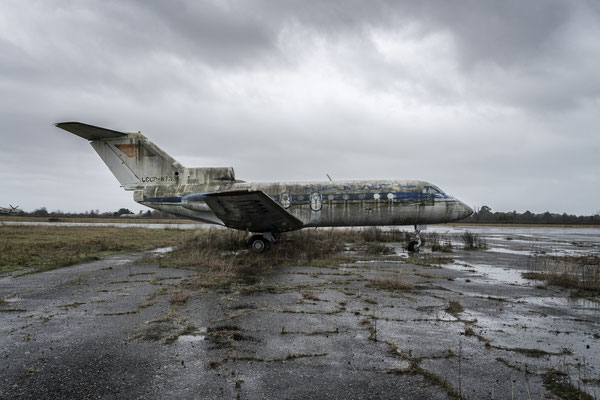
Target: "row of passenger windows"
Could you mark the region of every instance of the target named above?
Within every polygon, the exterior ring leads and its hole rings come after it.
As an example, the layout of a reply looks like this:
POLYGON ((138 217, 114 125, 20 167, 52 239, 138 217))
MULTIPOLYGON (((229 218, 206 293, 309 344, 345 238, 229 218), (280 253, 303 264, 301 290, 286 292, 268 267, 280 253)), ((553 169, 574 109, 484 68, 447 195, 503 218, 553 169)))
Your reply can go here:
POLYGON ((421 198, 423 194, 429 195, 428 197, 444 197, 444 193, 434 188, 429 189, 431 190, 424 190, 423 193, 409 192, 396 194, 394 193, 378 193, 372 194, 368 193, 348 194, 329 194, 323 195, 317 192, 309 195, 291 195, 287 193, 283 193, 278 196, 277 195, 273 196, 276 200, 287 201, 309 201, 313 196, 323 201, 344 200, 364 200, 368 199, 381 200, 393 200, 397 198, 406 199, 412 199, 421 198))
MULTIPOLYGON (((376 199, 374 200, 385 199, 391 200, 396 197, 393 193, 383 194, 374 194, 372 195, 364 193, 350 195, 348 194, 340 195, 336 195, 330 194, 321 196, 322 200, 327 200, 331 201, 336 200, 341 200, 362 199, 360 200, 369 199, 376 199)), ((312 195, 294 195, 282 194, 278 197, 281 199, 288 198, 293 198, 293 200, 301 201, 310 199, 312 195)))

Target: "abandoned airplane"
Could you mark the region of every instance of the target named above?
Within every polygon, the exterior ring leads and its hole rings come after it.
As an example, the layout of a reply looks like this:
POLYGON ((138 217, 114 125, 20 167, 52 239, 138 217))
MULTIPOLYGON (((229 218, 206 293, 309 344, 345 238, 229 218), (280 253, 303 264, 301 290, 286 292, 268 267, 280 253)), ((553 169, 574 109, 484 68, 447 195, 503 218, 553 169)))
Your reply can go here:
POLYGON ((254 233, 248 242, 255 252, 265 251, 279 239, 281 232, 313 227, 415 225, 415 239, 409 245, 409 250, 418 251, 420 246, 419 231, 423 225, 457 221, 472 215, 472 209, 428 182, 412 180, 399 180, 255 183, 236 180, 233 168, 186 168, 140 133, 125 133, 77 122, 62 122, 56 126, 90 141, 91 145, 115 176, 125 190, 133 191, 134 200, 143 205, 178 216, 254 233))

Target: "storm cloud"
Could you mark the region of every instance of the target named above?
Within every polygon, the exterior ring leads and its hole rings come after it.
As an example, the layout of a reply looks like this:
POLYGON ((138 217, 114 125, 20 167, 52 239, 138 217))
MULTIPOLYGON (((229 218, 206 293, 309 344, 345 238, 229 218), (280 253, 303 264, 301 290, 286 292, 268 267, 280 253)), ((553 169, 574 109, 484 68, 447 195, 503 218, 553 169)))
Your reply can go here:
POLYGON ((600 7, 597 2, 531 1, 320 1, 65 1, 0 2, 0 156, 0 205, 18 204, 27 211, 44 206, 50 210, 139 209, 85 141, 52 127, 56 121, 80 121, 126 131, 139 130, 186 166, 234 166, 239 180, 325 180, 328 173, 335 179, 419 179, 431 181, 473 206, 489 205, 493 210, 544 211, 590 214, 600 210, 600 134, 600 7))

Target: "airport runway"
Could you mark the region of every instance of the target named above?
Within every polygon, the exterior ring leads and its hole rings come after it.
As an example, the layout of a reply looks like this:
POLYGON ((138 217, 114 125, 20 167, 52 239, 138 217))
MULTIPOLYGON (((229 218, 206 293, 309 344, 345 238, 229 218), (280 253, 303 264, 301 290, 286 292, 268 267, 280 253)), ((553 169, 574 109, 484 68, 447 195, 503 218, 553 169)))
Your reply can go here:
POLYGON ((597 301, 569 298, 569 293, 520 277, 535 261, 535 254, 573 255, 599 253, 597 230, 555 230, 531 231, 497 227, 487 231, 489 251, 458 251, 448 254, 455 262, 443 266, 406 264, 402 250, 394 257, 328 267, 281 267, 249 286, 231 290, 185 290, 194 271, 159 268, 143 259, 149 254, 116 255, 96 262, 30 275, 0 276, 0 377, 0 399, 120 399, 124 398, 247 399, 428 399, 465 398, 524 399, 555 398, 548 386, 548 379, 564 380, 597 398, 600 394, 600 306, 597 301), (411 290, 390 290, 372 284, 378 281, 411 283, 411 290), (172 294, 184 289, 190 296, 179 305, 172 294), (463 311, 448 307, 458 303, 463 311))

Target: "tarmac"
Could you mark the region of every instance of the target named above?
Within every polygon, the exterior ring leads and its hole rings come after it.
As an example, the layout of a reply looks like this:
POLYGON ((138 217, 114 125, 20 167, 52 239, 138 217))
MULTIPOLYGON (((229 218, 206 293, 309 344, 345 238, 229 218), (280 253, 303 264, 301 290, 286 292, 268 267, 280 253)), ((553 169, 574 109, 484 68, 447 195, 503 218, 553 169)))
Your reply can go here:
POLYGON ((548 227, 546 234, 527 234, 507 229, 487 232, 489 251, 456 250, 450 254, 435 253, 454 259, 448 264, 429 265, 430 254, 421 254, 424 266, 409 262, 406 253, 397 245, 393 256, 324 267, 282 267, 237 290, 185 290, 195 271, 160 267, 147 261, 150 253, 116 255, 94 262, 31 275, 7 274, 0 277, 0 336, 0 399, 380 399, 525 399, 558 398, 550 388, 549 380, 559 380, 596 398, 600 395, 600 303, 596 300, 570 297, 569 292, 521 277, 544 254, 599 254, 597 236, 575 241, 548 227), (186 300, 173 297, 182 290, 190 296, 186 300), (409 282, 410 288, 384 286, 409 282))

